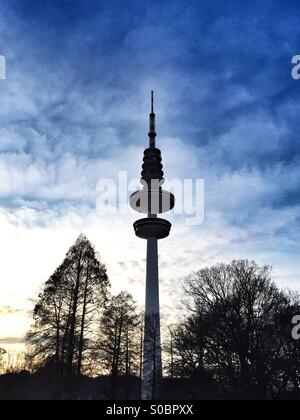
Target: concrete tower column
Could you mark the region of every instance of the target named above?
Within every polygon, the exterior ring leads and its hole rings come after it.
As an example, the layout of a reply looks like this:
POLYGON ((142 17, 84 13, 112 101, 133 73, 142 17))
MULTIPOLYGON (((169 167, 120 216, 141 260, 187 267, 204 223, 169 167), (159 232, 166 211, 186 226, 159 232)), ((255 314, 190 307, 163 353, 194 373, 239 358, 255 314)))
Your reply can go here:
POLYGON ((155 117, 153 103, 153 93, 152 91, 149 131, 149 146, 144 152, 142 178, 143 189, 132 194, 130 198, 130 204, 133 209, 140 213, 145 213, 148 217, 137 221, 134 224, 135 234, 139 237, 147 240, 146 292, 144 338, 144 346, 141 397, 144 400, 150 400, 159 399, 160 384, 162 377, 162 366, 160 322, 159 285, 158 254, 158 240, 165 238, 169 235, 171 228, 171 223, 164 219, 156 217, 157 215, 168 211, 174 207, 175 201, 173 194, 162 189, 164 177, 161 153, 156 147, 155 117))
POLYGON ((151 237, 147 239, 147 261, 146 284, 146 298, 145 313, 149 315, 154 315, 159 314, 159 284, 158 277, 159 279, 158 262, 158 241, 156 237, 151 237))
POLYGON ((145 323, 144 335, 144 357, 143 366, 142 389, 142 400, 156 400, 159 396, 159 389, 162 376, 161 338, 160 333, 160 318, 159 295, 159 282, 158 259, 158 240, 154 237, 147 238, 147 262, 146 285, 145 323))

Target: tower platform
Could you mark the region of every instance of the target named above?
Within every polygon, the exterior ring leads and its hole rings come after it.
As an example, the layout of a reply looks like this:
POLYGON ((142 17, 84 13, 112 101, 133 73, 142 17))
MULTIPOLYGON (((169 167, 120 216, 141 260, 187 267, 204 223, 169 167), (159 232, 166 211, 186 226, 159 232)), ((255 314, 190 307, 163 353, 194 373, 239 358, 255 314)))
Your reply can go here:
POLYGON ((164 219, 147 217, 149 218, 140 219, 134 223, 134 228, 136 236, 143 239, 155 238, 159 240, 159 239, 163 239, 169 236, 171 228, 171 223, 164 219))

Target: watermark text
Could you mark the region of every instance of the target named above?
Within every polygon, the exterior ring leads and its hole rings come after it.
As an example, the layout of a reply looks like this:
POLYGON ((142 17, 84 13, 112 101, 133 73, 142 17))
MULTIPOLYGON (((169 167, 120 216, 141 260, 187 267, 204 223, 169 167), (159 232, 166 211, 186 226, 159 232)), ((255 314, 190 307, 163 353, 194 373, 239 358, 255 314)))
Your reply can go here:
POLYGON ((173 208, 172 202, 173 202, 172 196, 167 192, 170 191, 175 197, 175 205, 173 213, 184 218, 186 225, 191 226, 196 226, 201 225, 204 221, 204 196, 205 184, 203 179, 187 179, 159 180, 154 180, 151 184, 151 193, 149 196, 146 183, 137 179, 128 180, 128 175, 126 171, 120 171, 119 176, 117 181, 113 179, 100 179, 96 188, 98 196, 96 206, 98 212, 102 215, 108 214, 113 215, 120 214, 125 215, 135 210, 144 213, 149 209, 149 214, 157 214, 164 213, 173 208), (131 198, 129 206, 129 196, 131 198), (136 198, 137 203, 133 202, 136 198))
POLYGON ((2 55, 0 55, 0 80, 5 80, 6 78, 6 60, 4 56, 2 55))
POLYGON ((292 320, 292 324, 295 325, 293 329, 292 330, 292 338, 295 340, 300 340, 300 315, 295 315, 292 320))
POLYGON ((292 59, 292 64, 295 66, 292 69, 292 78, 295 80, 299 80, 300 78, 300 55, 295 55, 292 59))

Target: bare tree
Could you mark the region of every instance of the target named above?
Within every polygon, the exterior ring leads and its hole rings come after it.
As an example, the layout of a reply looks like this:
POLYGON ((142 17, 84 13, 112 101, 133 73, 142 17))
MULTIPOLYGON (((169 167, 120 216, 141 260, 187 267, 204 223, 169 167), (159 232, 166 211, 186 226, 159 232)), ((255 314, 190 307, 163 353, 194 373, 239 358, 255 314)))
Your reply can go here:
POLYGON ((4 357, 7 353, 6 350, 5 350, 1 348, 0 349, 0 372, 2 371, 3 367, 3 361, 4 357))
MULTIPOLYGON (((271 268, 266 266, 260 267, 252 261, 234 261, 229 265, 222 264, 194 273, 187 278, 185 290, 193 302, 192 313, 177 327, 174 337, 174 344, 177 361, 177 365, 181 370, 182 375, 192 376, 201 373, 205 369, 212 373, 216 379, 231 396, 260 398, 270 394, 274 386, 274 367, 281 365, 286 358, 284 343, 279 337, 279 320, 282 315, 290 306, 290 300, 287 295, 280 291, 271 280, 271 268)), ((287 389, 288 382, 283 377, 282 372, 278 372, 276 389, 287 389)), ((290 333, 290 327, 285 324, 284 328, 290 333)))
POLYGON ((137 311, 137 306, 131 295, 122 291, 119 295, 111 297, 103 314, 99 332, 99 359, 103 368, 112 375, 112 398, 114 398, 116 393, 116 377, 123 375, 129 375, 137 372, 138 366, 138 344, 137 340, 138 324, 139 317, 137 311))
POLYGON ((145 400, 151 391, 152 400, 159 399, 162 376, 162 371, 160 331, 160 319, 159 315, 155 315, 151 316, 145 316, 144 340, 143 365, 142 388, 142 395, 145 400))

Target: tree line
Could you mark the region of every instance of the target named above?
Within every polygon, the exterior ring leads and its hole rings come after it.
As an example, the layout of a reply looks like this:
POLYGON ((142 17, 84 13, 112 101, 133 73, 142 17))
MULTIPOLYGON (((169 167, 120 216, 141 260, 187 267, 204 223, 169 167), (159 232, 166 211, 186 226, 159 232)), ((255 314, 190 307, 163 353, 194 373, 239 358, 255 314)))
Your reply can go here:
MULTIPOLYGON (((295 314, 300 314, 299 294, 280 290, 271 279, 271 267, 259 266, 254 262, 241 260, 226 264, 219 264, 191 274, 184 281, 185 317, 175 324, 164 327, 163 335, 164 373, 171 385, 181 387, 185 398, 279 399, 292 397, 300 398, 300 342, 292 338, 292 319, 295 314)), ((111 397, 116 396, 118 383, 117 378, 141 377, 143 354, 143 318, 135 301, 129 293, 124 292, 112 297, 106 270, 93 246, 85 236, 81 235, 68 252, 65 259, 46 283, 36 302, 33 314, 33 325, 27 336, 27 363, 31 370, 48 369, 58 377, 64 378, 103 375, 111 377, 111 397)))

